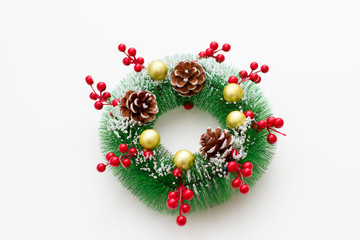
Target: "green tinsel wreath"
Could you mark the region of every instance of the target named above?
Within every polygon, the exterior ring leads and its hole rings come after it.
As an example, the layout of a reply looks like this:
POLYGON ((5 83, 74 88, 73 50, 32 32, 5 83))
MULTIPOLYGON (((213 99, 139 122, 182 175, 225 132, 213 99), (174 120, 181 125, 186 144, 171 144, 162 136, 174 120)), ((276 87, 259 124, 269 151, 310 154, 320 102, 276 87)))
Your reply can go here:
MULTIPOLYGON (((177 55, 162 59, 171 73, 179 61, 195 60, 202 66, 206 74, 206 87, 193 97, 183 97, 177 94, 170 83, 169 73, 164 81, 160 83, 152 80, 145 70, 139 73, 132 72, 126 76, 112 93, 112 99, 122 98, 128 90, 144 90, 152 92, 156 97, 159 110, 157 117, 175 108, 182 107, 185 102, 191 102, 198 108, 211 114, 219 123, 219 127, 226 129, 226 117, 231 111, 238 110, 244 112, 252 109, 257 119, 265 119, 271 115, 270 106, 257 85, 250 81, 241 84, 244 94, 242 100, 236 103, 230 103, 225 101, 222 94, 223 88, 228 84, 227 79, 238 74, 239 70, 232 66, 222 63, 220 64, 211 58, 201 59, 196 58, 192 55, 177 55)), ((175 167, 173 160, 173 153, 169 152, 164 146, 160 145, 154 152, 154 154, 150 160, 146 160, 142 154, 137 155, 129 168, 118 167, 112 169, 114 174, 124 186, 128 189, 146 205, 158 211, 166 213, 175 213, 166 207, 166 202, 168 198, 168 192, 173 191, 179 186, 179 179, 173 178, 172 171, 175 167)), ((195 155, 195 165, 186 172, 183 178, 183 184, 194 191, 194 198, 191 202, 191 208, 193 212, 206 209, 226 202, 234 194, 239 194, 238 190, 231 187, 232 178, 229 173, 225 170, 226 162, 210 162, 198 151, 195 155)), ((138 149, 143 149, 139 143, 139 136, 146 129, 152 128, 156 120, 143 125, 131 124, 121 116, 119 109, 114 108, 106 109, 101 121, 100 131, 101 147, 104 154, 111 152, 119 155, 118 144, 125 143, 138 149), (116 117, 110 117, 109 111, 116 117)), ((258 181, 270 162, 274 151, 274 145, 270 145, 266 140, 267 131, 257 131, 248 124, 242 134, 230 129, 233 135, 245 134, 245 141, 240 144, 245 154, 243 159, 239 159, 239 163, 249 161, 254 165, 252 177, 244 180, 251 187, 258 181)))

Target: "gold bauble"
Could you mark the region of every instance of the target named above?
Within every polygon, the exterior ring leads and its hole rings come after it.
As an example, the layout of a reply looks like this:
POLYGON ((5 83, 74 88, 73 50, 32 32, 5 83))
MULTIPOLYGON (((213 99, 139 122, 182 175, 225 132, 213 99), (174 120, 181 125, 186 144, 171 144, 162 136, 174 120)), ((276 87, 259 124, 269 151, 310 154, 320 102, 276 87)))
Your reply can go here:
POLYGON ((231 102, 236 102, 240 101, 243 95, 243 91, 240 85, 239 85, 235 83, 231 83, 226 86, 225 87, 223 90, 223 96, 226 101, 231 102))
POLYGON ((154 61, 149 65, 148 69, 148 73, 150 77, 154 80, 162 80, 166 77, 168 70, 167 66, 164 62, 160 61, 154 61))
POLYGON ((242 124, 246 121, 246 117, 242 112, 238 111, 233 111, 229 113, 226 119, 226 123, 227 125, 230 129, 238 127, 240 125, 244 125, 242 124))
POLYGON ((156 130, 152 129, 147 129, 141 133, 139 140, 142 147, 149 150, 154 149, 158 147, 160 143, 160 136, 158 132, 156 130))
POLYGON ((194 164, 195 157, 194 156, 190 151, 186 150, 180 150, 175 154, 173 159, 174 163, 180 170, 184 170, 185 171, 191 168, 194 164))

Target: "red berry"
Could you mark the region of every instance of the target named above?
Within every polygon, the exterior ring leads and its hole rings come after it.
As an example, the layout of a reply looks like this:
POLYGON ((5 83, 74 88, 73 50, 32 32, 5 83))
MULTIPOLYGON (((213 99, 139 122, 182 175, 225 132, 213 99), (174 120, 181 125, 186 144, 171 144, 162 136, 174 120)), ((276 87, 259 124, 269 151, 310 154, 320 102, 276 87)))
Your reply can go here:
POLYGON ((214 49, 212 50, 217 50, 218 48, 218 43, 214 41, 210 43, 210 48, 214 49))
POLYGON ((91 75, 88 75, 88 77, 87 75, 85 79, 88 85, 92 85, 94 82, 91 75))
POLYGON ((242 78, 244 78, 248 76, 248 75, 247 71, 243 70, 241 72, 240 70, 239 76, 242 78))
POLYGON ((272 144, 276 143, 277 139, 276 135, 272 134, 269 134, 267 137, 267 139, 268 143, 272 144))
POLYGON ((250 65, 250 67, 252 70, 256 70, 258 67, 258 63, 254 62, 253 61, 250 65))
POLYGON ((233 173, 237 172, 238 168, 238 164, 234 161, 229 161, 231 162, 228 162, 227 166, 227 170, 232 173, 233 173))
POLYGON ((170 191, 172 192, 169 192, 168 196, 169 200, 171 198, 177 199, 178 197, 178 193, 174 191, 170 191))
POLYGON ((120 100, 118 99, 114 99, 112 102, 112 106, 115 107, 119 104, 120 104, 120 100))
POLYGON ((128 50, 128 54, 131 56, 135 56, 136 54, 136 49, 134 48, 129 48, 128 50))
POLYGON ((254 119, 255 116, 253 112, 249 110, 247 111, 243 114, 247 117, 251 117, 249 118, 254 119))
POLYGON ((143 152, 143 156, 147 159, 149 159, 152 155, 153 157, 153 152, 150 150, 146 150, 143 152))
POLYGON ((250 190, 248 185, 246 184, 244 184, 240 186, 240 189, 239 189, 242 194, 245 194, 249 192, 249 190, 250 190))
POLYGON ((261 128, 261 130, 266 128, 267 127, 267 123, 263 120, 259 120, 261 121, 258 121, 257 125, 260 130, 261 128))
POLYGON ((276 118, 273 123, 273 126, 276 128, 281 128, 284 124, 284 123, 283 119, 279 118, 276 118))
POLYGON ((183 204, 181 207, 181 212, 185 214, 188 214, 189 213, 191 209, 190 205, 186 204, 183 204))
POLYGON ((127 66, 131 64, 131 59, 129 57, 125 57, 123 60, 123 64, 127 66))
POLYGON ((174 178, 175 176, 176 178, 181 176, 181 170, 177 168, 175 170, 174 168, 172 175, 173 173, 174 178))
POLYGON ((238 178, 237 178, 233 180, 232 183, 233 188, 239 188, 241 184, 241 180, 238 178))
POLYGON ((225 58, 226 57, 222 54, 218 54, 216 57, 216 61, 220 63, 224 62, 225 58))
POLYGON ((106 154, 106 160, 109 161, 111 160, 111 158, 115 157, 115 154, 112 152, 110 152, 106 154))
POLYGON ((257 84, 261 82, 261 76, 258 76, 258 79, 255 81, 253 81, 257 84))
POLYGON ((96 101, 94 105, 95 109, 100 110, 103 108, 103 103, 100 101, 96 101))
POLYGON ((171 198, 167 200, 167 206, 168 208, 173 210, 174 209, 177 207, 178 203, 179 202, 175 199, 173 198, 171 198))
POLYGON ((189 102, 185 102, 184 104, 184 108, 188 110, 191 110, 193 107, 193 103, 189 102))
POLYGON ((237 85, 238 81, 238 78, 235 76, 230 76, 232 77, 229 77, 228 81, 231 85, 231 83, 236 83, 237 85))
POLYGON ((115 157, 117 156, 111 158, 109 164, 110 162, 110 165, 114 167, 118 167, 120 165, 120 161, 119 157, 115 157))
POLYGON ((118 50, 122 52, 125 52, 126 48, 126 45, 124 44, 119 44, 118 46, 118 50))
POLYGON ((261 72, 266 73, 269 71, 269 67, 266 65, 262 65, 261 68, 261 72))
POLYGON ((235 158, 239 153, 237 149, 233 149, 231 152, 230 156, 233 158, 235 158))
POLYGON ((102 163, 99 163, 97 166, 97 171, 100 172, 104 172, 106 169, 106 165, 102 163))
POLYGON ((138 152, 136 148, 130 148, 129 150, 129 154, 134 155, 136 155, 138 152))
POLYGON ((103 98, 106 99, 110 98, 111 96, 112 95, 108 92, 104 92, 103 94, 103 98))
POLYGON ((103 92, 106 88, 106 84, 103 82, 99 82, 97 85, 97 89, 101 92, 103 92))
POLYGON ((134 69, 136 72, 140 72, 142 69, 142 65, 140 64, 135 64, 134 69))
POLYGON ((206 55, 209 56, 213 56, 214 52, 215 51, 211 48, 207 48, 209 49, 206 49, 206 55))
POLYGON ((181 215, 179 215, 176 220, 177 224, 180 226, 184 226, 186 224, 187 220, 185 216, 181 215))
POLYGON ((128 150, 128 146, 126 144, 122 143, 123 144, 120 144, 118 148, 119 150, 119 152, 124 153, 126 153, 128 150))
POLYGON ((231 47, 230 44, 226 43, 225 43, 222 48, 222 50, 226 52, 230 51, 231 47))
POLYGON ((251 73, 253 74, 250 74, 250 80, 254 82, 258 80, 259 76, 259 75, 255 73, 251 73))
POLYGON ((252 170, 248 168, 244 168, 242 171, 244 177, 246 178, 251 177, 252 173, 252 170))
POLYGON ((113 112, 111 112, 109 113, 111 117, 113 117, 115 116, 111 113, 113 112))
POLYGON ((122 165, 126 168, 128 168, 131 164, 131 160, 128 158, 126 158, 122 160, 122 165))
POLYGON ((194 194, 192 190, 188 189, 185 189, 187 190, 183 191, 183 198, 186 200, 191 200, 194 196, 194 194))
POLYGON ((98 99, 98 95, 96 93, 92 92, 90 94, 90 99, 95 100, 97 100, 98 99))
POLYGON ((273 117, 268 117, 266 122, 267 122, 268 125, 272 127, 275 121, 275 118, 273 117))
POLYGON ((243 168, 253 169, 253 164, 250 162, 244 162, 242 165, 243 168))
POLYGON ((199 57, 202 58, 206 57, 206 53, 203 51, 199 53, 199 57))
POLYGON ((136 60, 139 64, 143 64, 144 62, 144 58, 140 57, 139 56, 136 60))

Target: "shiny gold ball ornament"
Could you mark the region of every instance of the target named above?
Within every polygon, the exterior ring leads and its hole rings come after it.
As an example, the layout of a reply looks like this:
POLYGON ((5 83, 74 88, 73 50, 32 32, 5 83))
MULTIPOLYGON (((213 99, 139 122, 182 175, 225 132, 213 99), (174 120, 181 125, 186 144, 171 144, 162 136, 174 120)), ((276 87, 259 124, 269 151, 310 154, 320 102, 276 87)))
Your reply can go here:
POLYGON ((224 99, 228 102, 236 102, 240 101, 243 95, 243 91, 240 85, 239 85, 235 83, 231 83, 226 86, 225 87, 223 90, 223 95, 224 99))
POLYGON ((229 113, 226 119, 226 123, 227 125, 230 129, 235 128, 241 125, 241 127, 246 120, 246 116, 240 111, 233 111, 229 113))
POLYGON ((147 129, 141 133, 139 140, 141 145, 143 148, 151 150, 156 148, 159 146, 160 142, 160 135, 156 130, 152 129, 147 129))
POLYGON ((186 150, 179 150, 174 156, 173 161, 176 166, 181 170, 183 170, 185 171, 193 167, 195 158, 193 154, 190 151, 186 150))
POLYGON ((149 65, 148 69, 148 73, 150 77, 154 80, 162 80, 166 77, 168 70, 167 66, 164 62, 160 61, 154 61, 149 65))

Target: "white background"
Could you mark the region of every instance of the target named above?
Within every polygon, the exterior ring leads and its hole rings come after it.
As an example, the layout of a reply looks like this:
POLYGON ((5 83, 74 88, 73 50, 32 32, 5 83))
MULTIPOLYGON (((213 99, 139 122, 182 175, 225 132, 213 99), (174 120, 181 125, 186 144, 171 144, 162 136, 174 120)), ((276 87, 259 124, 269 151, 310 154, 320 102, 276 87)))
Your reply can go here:
MULTIPOLYGON (((359 176, 360 158, 358 154, 360 128, 359 115, 359 1, 307 1, 154 1, 0 1, 0 107, 0 160, 0 239, 210 239, 359 239, 359 176), (233 49, 225 55, 227 62, 248 70, 248 64, 253 61, 270 65, 270 72, 263 77, 261 88, 270 100, 276 115, 284 118, 287 137, 279 137, 277 153, 267 172, 247 196, 234 196, 227 204, 188 216, 188 224, 182 229, 175 224, 175 217, 162 215, 147 208, 118 183, 110 172, 99 174, 95 169, 96 164, 104 159, 100 151, 97 130, 101 113, 92 108, 93 103, 88 97, 90 90, 83 78, 91 73, 96 81, 105 81, 111 90, 124 74, 132 69, 122 65, 122 55, 117 50, 117 45, 122 42, 137 48, 139 55, 145 58, 147 65, 150 61, 175 53, 196 53, 205 49, 212 40, 231 43, 233 49)), ((183 115, 177 113, 178 120, 170 115, 158 129, 165 141, 175 135, 176 141, 164 143, 173 150, 184 147, 194 150, 203 129, 217 124, 210 118, 202 119, 203 113, 194 110, 183 115)))

